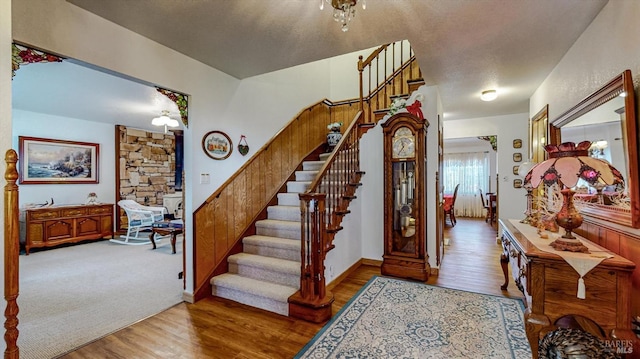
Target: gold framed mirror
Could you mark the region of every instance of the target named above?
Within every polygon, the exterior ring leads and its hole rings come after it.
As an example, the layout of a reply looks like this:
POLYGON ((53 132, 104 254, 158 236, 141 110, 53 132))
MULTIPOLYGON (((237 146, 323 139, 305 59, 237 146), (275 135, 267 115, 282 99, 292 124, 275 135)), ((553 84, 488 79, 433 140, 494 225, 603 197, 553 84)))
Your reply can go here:
POLYGON ((592 141, 591 155, 608 161, 623 174, 625 181, 624 187, 615 189, 613 200, 602 203, 582 202, 579 209, 584 215, 602 219, 635 228, 640 228, 640 196, 637 137, 637 124, 634 89, 630 70, 626 70, 573 107, 549 123, 549 144, 556 144, 570 141, 575 143, 586 140, 592 141))

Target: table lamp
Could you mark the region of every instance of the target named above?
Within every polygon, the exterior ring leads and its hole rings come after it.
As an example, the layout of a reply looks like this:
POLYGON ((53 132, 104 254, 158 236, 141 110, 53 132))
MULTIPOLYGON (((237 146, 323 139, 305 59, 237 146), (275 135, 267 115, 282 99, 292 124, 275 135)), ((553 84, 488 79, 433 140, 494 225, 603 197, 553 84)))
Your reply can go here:
POLYGON ((556 214, 556 224, 565 229, 565 233, 549 245, 558 250, 565 250, 577 252, 588 252, 587 248, 577 239, 572 235, 572 231, 583 223, 583 218, 573 204, 573 198, 574 192, 571 188, 576 186, 580 178, 596 188, 603 185, 623 184, 624 180, 620 172, 609 163, 604 160, 588 156, 591 141, 584 141, 577 144, 570 142, 566 142, 559 145, 546 145, 545 149, 549 155, 548 159, 532 167, 526 175, 524 181, 525 185, 530 184, 534 189, 542 182, 548 186, 558 183, 562 187, 563 203, 562 208, 556 214))

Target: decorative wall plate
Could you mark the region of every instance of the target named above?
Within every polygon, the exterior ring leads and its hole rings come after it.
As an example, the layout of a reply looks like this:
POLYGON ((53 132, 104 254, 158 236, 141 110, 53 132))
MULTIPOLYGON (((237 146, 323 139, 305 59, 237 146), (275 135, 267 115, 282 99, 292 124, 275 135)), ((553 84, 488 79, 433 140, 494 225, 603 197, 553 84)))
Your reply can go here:
POLYGON ((223 160, 229 157, 233 149, 232 141, 228 135, 223 132, 219 131, 210 131, 203 136, 202 143, 203 150, 206 155, 213 159, 218 160, 223 160))

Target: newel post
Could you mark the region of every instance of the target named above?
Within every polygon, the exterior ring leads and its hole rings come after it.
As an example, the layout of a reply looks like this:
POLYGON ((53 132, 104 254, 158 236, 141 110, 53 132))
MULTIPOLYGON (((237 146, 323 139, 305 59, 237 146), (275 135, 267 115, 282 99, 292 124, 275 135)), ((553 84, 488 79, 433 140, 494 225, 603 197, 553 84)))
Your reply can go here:
POLYGON ((4 354, 4 358, 9 359, 19 359, 19 349, 17 345, 18 335, 18 316, 19 308, 17 302, 19 283, 19 216, 18 187, 16 183, 18 176, 16 164, 18 160, 18 154, 11 149, 6 152, 5 160, 6 164, 5 179, 7 183, 4 188, 4 219, 5 223, 4 234, 4 261, 5 265, 4 278, 4 295, 7 303, 5 311, 5 336, 6 348, 4 354))
POLYGON ((300 195, 301 221, 301 267, 300 290, 289 298, 289 316, 317 323, 324 322, 331 318, 332 310, 333 296, 332 292, 327 292, 324 273, 325 268, 324 264, 327 248, 327 234, 325 222, 326 213, 325 206, 326 193, 304 193, 300 195))

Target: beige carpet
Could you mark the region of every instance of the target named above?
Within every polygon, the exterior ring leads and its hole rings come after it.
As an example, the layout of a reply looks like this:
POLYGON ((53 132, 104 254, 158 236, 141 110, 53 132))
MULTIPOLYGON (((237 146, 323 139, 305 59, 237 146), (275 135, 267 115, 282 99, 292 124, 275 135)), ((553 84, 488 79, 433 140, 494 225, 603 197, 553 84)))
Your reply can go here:
POLYGON ((183 280, 178 278, 178 273, 182 271, 182 245, 180 237, 176 246, 177 254, 171 254, 171 247, 168 238, 161 240, 156 250, 152 250, 150 245, 130 246, 101 241, 35 252, 20 256, 20 293, 18 300, 20 310, 18 320, 20 357, 24 359, 45 359, 57 357, 94 340, 147 317, 158 313, 182 301, 183 280))

